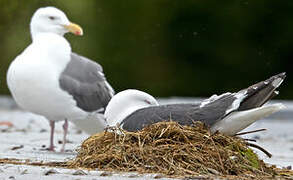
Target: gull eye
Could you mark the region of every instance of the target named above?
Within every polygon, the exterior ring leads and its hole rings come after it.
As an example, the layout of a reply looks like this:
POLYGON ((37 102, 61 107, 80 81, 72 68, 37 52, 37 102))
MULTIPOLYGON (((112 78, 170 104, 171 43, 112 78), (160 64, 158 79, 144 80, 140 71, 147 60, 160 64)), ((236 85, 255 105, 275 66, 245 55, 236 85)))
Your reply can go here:
POLYGON ((49 16, 50 21, 51 20, 55 20, 56 18, 53 16, 49 16))

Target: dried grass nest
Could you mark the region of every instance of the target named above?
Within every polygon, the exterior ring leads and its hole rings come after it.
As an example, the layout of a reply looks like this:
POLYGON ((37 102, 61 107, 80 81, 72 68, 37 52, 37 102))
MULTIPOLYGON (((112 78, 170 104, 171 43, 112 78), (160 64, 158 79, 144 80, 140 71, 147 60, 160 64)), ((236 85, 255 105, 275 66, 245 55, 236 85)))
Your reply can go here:
POLYGON ((271 177, 277 174, 274 168, 267 166, 263 161, 258 159, 257 155, 249 148, 244 140, 238 137, 225 136, 219 133, 211 135, 202 123, 197 122, 192 126, 182 126, 175 122, 161 122, 149 126, 137 132, 128 132, 118 128, 111 128, 101 133, 93 135, 83 142, 81 146, 78 150, 78 156, 73 160, 68 162, 68 166, 72 168, 79 168, 96 169, 110 171, 119 171, 128 172, 135 171, 141 173, 156 173, 163 174, 170 177, 182 177, 204 175, 209 175, 226 176, 233 175, 251 177, 271 177))

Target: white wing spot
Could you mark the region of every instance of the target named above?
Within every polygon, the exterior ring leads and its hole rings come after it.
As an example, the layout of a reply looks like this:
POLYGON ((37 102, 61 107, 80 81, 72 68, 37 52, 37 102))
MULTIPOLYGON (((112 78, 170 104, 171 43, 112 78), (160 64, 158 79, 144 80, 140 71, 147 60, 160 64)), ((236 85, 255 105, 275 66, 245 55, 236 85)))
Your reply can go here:
POLYGON ((279 78, 275 79, 272 83, 272 84, 274 87, 278 87, 283 81, 283 79, 282 78, 279 78))

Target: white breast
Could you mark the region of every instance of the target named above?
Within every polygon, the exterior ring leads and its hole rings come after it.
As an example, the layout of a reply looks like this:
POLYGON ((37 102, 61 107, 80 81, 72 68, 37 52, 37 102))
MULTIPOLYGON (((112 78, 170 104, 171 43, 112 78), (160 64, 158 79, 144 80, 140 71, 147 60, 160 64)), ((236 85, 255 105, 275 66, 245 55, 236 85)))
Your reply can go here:
POLYGON ((70 118, 84 117, 87 113, 76 107, 76 103, 70 95, 59 87, 59 77, 65 68, 70 59, 71 48, 67 41, 62 37, 57 35, 51 34, 50 35, 46 34, 35 38, 33 43, 20 55, 16 58, 10 66, 8 71, 7 78, 8 85, 11 92, 18 105, 27 110, 46 117, 51 120, 64 120, 65 118, 72 119, 70 118))

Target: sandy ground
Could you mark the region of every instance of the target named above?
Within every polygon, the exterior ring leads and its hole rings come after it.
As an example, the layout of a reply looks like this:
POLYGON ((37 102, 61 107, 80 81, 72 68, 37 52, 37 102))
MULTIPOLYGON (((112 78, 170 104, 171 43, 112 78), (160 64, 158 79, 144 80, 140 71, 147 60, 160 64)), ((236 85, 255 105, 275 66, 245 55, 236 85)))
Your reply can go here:
MULTIPOLYGON (((9 98, 1 98, 0 99, 0 121, 8 121, 12 123, 13 127, 0 126, 0 158, 6 158, 29 159, 33 161, 42 161, 46 162, 55 161, 63 161, 69 159, 74 158, 76 154, 75 149, 89 136, 77 129, 74 125, 70 124, 69 130, 68 141, 65 153, 60 153, 61 143, 63 133, 62 128, 62 122, 56 124, 55 137, 55 143, 57 152, 49 152, 45 150, 49 142, 49 126, 47 120, 39 116, 19 110, 9 98)), ((275 115, 270 119, 260 120, 245 130, 253 130, 263 128, 269 129, 267 131, 258 133, 251 135, 246 135, 246 138, 252 138, 257 140, 257 144, 263 147, 270 152, 274 157, 268 158, 261 152, 256 150, 260 157, 270 164, 275 164, 280 167, 284 167, 293 166, 293 120, 290 118, 293 117, 293 103, 289 102, 284 102, 288 106, 287 110, 275 115)), ((100 171, 91 171, 45 167, 30 166, 22 165, 0 164, 0 179, 28 179, 32 180, 37 179, 91 179, 141 179, 158 178, 158 175, 141 175, 134 173, 107 173, 100 171)), ((191 101, 191 99, 183 99, 174 98, 161 100, 162 103, 179 102, 183 101, 186 102, 191 101)))

